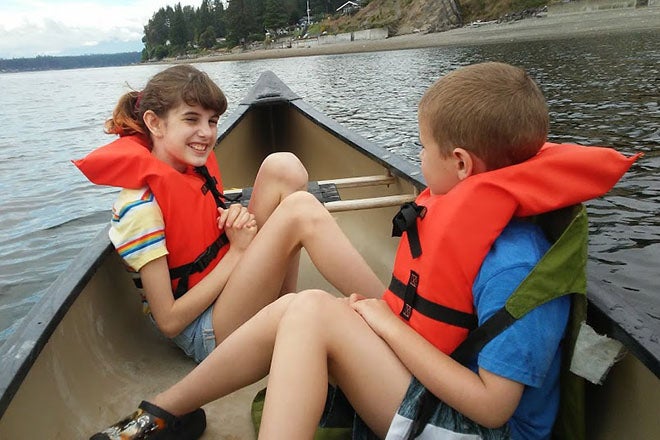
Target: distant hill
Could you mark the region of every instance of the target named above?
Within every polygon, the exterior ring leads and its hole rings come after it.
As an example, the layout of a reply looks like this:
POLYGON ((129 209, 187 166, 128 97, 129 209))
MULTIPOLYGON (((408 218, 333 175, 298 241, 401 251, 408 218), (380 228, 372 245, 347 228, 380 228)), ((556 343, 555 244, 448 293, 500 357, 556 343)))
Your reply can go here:
POLYGON ((97 54, 74 56, 38 56, 35 58, 24 58, 0 59, 0 73, 27 71, 56 70, 101 67, 119 66, 135 64, 139 63, 141 58, 141 52, 125 52, 127 53, 107 54, 97 54))
POLYGON ((476 20, 491 20, 500 18, 508 14, 534 9, 560 0, 398 0, 370 0, 368 4, 353 15, 333 18, 324 20, 322 24, 322 30, 332 33, 345 32, 378 27, 385 27, 389 29, 391 35, 398 35, 416 32, 438 32, 461 26, 476 20))

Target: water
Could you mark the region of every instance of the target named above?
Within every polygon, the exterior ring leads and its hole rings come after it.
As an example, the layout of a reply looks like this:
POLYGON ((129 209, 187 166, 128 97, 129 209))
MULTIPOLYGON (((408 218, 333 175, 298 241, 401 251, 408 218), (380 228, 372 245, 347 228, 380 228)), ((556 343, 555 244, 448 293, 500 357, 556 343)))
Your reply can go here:
MULTIPOLYGON (((526 68, 537 81, 547 97, 551 114, 551 141, 613 146, 624 153, 645 152, 643 157, 608 196, 588 204, 591 221, 591 260, 597 264, 598 276, 630 292, 630 302, 638 304, 651 319, 660 319, 657 267, 660 254, 660 179, 658 173, 660 166, 660 30, 596 39, 588 38, 450 48, 442 48, 240 62, 202 63, 196 64, 219 83, 228 96, 230 114, 264 69, 273 71, 311 105, 346 126, 411 161, 418 162, 416 106, 425 89, 441 75, 461 65, 488 60, 504 61, 526 68)), ((117 191, 113 188, 92 186, 69 161, 113 139, 102 132, 103 121, 109 116, 118 97, 131 87, 139 89, 163 65, 8 74, 0 75, 0 120, 3 124, 0 143, 0 343, 10 334, 51 283, 109 220, 109 208, 117 191)))

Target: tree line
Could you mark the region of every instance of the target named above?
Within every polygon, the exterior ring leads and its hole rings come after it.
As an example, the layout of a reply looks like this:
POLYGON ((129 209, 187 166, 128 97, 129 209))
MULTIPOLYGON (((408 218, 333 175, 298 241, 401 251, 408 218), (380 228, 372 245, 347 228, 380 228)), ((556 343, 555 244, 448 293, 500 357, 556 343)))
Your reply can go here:
POLYGON ((126 53, 85 55, 77 56, 38 56, 34 58, 26 58, 0 59, 0 72, 13 72, 30 71, 55 70, 115 66, 124 65, 136 64, 140 62, 140 52, 128 52, 126 53))
POLYGON ((160 8, 144 27, 142 61, 178 56, 197 50, 210 49, 222 46, 231 47, 241 44, 245 45, 252 41, 264 41, 267 32, 276 32, 280 29, 290 28, 301 23, 301 19, 307 19, 307 5, 309 4, 311 18, 316 21, 326 15, 335 13, 337 8, 347 1, 345 0, 229 0, 225 3, 221 0, 202 0, 200 7, 176 5, 160 8))

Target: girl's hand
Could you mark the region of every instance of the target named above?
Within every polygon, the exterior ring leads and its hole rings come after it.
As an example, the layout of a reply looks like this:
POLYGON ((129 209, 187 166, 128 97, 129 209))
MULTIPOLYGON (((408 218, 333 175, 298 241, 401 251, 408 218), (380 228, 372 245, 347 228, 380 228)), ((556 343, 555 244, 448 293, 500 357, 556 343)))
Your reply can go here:
POLYGON ((228 238, 231 245, 230 249, 243 251, 246 250, 249 245, 257 234, 257 228, 256 224, 252 226, 245 226, 241 228, 236 227, 235 225, 230 227, 225 227, 225 232, 228 238))
POLYGON ((226 209, 218 208, 219 215, 218 220, 218 225, 219 229, 224 229, 231 244, 231 249, 243 251, 247 248, 256 235, 258 229, 254 215, 250 213, 247 209, 239 204, 232 204, 226 209))
POLYGON ((226 229, 230 228, 241 229, 247 227, 256 227, 256 221, 254 215, 250 213, 247 209, 239 204, 231 204, 228 209, 218 208, 219 215, 218 220, 218 225, 219 229, 226 229))

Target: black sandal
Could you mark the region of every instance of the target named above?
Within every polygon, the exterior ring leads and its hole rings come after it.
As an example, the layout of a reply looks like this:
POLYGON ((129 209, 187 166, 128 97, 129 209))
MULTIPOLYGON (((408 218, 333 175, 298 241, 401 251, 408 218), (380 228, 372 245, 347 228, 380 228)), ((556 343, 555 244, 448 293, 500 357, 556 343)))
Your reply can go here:
POLYGON ((126 439, 139 440, 197 440, 203 433, 206 427, 206 419, 204 410, 200 408, 190 413, 177 417, 157 406, 146 401, 142 401, 136 412, 101 432, 93 435, 89 440, 122 440, 126 439))

